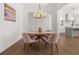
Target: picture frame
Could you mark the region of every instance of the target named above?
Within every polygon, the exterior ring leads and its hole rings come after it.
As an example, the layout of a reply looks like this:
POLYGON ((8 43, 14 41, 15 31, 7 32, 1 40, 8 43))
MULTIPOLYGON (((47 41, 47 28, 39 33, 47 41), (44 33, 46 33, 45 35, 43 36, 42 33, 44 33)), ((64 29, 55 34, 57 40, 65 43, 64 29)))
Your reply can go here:
POLYGON ((4 3, 4 19, 10 21, 16 22, 16 10, 11 6, 6 3, 4 3))

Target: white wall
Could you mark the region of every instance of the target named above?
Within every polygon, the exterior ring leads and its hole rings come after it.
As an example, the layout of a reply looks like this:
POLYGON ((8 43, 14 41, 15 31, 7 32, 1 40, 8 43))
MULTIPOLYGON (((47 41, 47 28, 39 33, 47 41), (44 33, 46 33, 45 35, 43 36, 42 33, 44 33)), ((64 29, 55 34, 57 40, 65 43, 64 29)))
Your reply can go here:
POLYGON ((33 12, 29 13, 28 14, 28 31, 38 31, 38 28, 41 27, 43 31, 49 30, 53 30, 49 27, 53 27, 52 26, 50 21, 52 20, 50 16, 52 15, 48 14, 45 18, 39 19, 33 17, 33 12))
POLYGON ((16 12, 16 22, 6 21, 4 19, 4 14, 3 16, 4 12, 4 8, 3 10, 4 6, 4 4, 0 3, 0 53, 4 51, 4 50, 8 48, 12 45, 21 38, 20 37, 20 36, 22 32, 23 28, 22 29, 23 25, 22 27, 23 21, 22 22, 23 18, 22 13, 23 15, 22 11, 23 13, 22 7, 23 9, 22 4, 8 4, 11 6, 14 8, 15 8, 16 12))

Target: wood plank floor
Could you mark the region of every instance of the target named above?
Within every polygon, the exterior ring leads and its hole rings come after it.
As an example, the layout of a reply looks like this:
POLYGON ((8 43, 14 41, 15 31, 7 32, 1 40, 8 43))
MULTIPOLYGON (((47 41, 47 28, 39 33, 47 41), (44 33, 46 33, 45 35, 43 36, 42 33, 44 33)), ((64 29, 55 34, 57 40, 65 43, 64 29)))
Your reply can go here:
MULTIPOLYGON (((58 54, 56 52, 55 46, 54 45, 53 54, 56 55, 75 55, 79 55, 79 38, 71 38, 63 36, 62 35, 58 44, 59 52, 58 54)), ((3 55, 27 55, 26 49, 24 52, 23 48, 24 44, 23 40, 21 40, 19 41, 9 48, 0 54, 3 55)), ((35 49, 34 46, 33 47, 29 47, 28 53, 29 52, 28 54, 31 55, 50 55, 50 51, 51 53, 50 48, 50 47, 39 49, 35 49)))

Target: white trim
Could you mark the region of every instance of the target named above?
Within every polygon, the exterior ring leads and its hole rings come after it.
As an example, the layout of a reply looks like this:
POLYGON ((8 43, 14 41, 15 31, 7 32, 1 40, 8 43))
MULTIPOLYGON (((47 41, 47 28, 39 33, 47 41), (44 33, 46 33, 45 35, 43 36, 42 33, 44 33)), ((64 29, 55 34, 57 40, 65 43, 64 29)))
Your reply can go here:
POLYGON ((17 38, 15 42, 14 40, 14 42, 3 49, 0 50, 0 53, 4 52, 5 50, 9 48, 21 39, 22 37, 21 36, 17 38))

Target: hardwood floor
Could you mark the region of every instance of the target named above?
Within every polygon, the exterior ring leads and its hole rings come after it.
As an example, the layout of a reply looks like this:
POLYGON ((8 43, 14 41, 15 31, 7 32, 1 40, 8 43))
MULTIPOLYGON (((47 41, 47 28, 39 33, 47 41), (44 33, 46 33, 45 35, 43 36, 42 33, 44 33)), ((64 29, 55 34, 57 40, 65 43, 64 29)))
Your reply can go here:
POLYGON ((79 55, 79 38, 64 38, 64 39, 61 49, 61 53, 59 54, 70 55, 79 55))
MULTIPOLYGON (((56 55, 77 55, 79 54, 79 38, 71 38, 63 36, 62 35, 58 44, 59 52, 58 54, 56 52, 55 46, 54 45, 53 54, 56 55)), ((19 41, 9 48, 2 53, 0 54, 3 55, 27 55, 26 49, 24 52, 23 48, 24 44, 23 40, 21 40, 19 41)), ((33 46, 31 47, 29 47, 28 54, 29 55, 50 55, 50 51, 51 53, 50 48, 51 47, 46 48, 42 47, 42 49, 38 49, 37 47, 37 49, 33 46)), ((37 44, 37 43, 36 42, 36 44, 37 44)))

